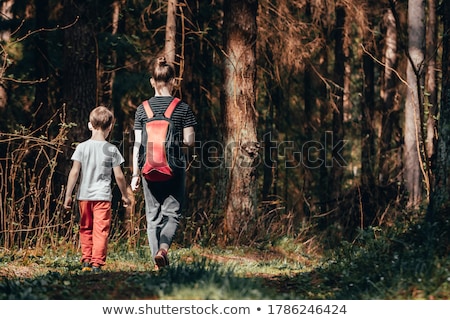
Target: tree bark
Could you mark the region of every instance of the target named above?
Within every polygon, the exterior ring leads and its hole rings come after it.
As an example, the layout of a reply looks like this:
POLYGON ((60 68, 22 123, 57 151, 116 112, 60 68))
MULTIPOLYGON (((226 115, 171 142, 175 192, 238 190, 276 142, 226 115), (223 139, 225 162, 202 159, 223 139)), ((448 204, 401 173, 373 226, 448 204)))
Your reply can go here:
POLYGON ((450 4, 447 0, 442 3, 443 20, 442 63, 442 89, 440 113, 438 127, 439 137, 437 145, 436 158, 436 168, 435 181, 432 193, 428 214, 429 220, 434 220, 445 221, 448 217, 448 209, 450 206, 450 181, 449 177, 450 167, 450 61, 448 58, 450 55, 450 4))
MULTIPOLYGON (((112 45, 109 50, 107 49, 105 61, 99 63, 99 68, 98 72, 100 77, 99 78, 100 83, 99 84, 99 97, 98 97, 100 104, 110 108, 112 107, 113 94, 113 90, 115 75, 115 70, 117 63, 117 55, 116 51, 112 45)), ((117 34, 119 24, 121 4, 121 0, 116 0, 111 4, 112 8, 111 25, 111 35, 114 36, 117 34)))
POLYGON ((426 67, 425 86, 425 92, 426 92, 424 105, 427 123, 426 128, 426 148, 428 164, 433 170, 434 155, 437 141, 436 129, 437 103, 436 65, 437 47, 437 23, 436 0, 428 0, 428 17, 426 33, 426 59, 427 63, 426 67))
MULTIPOLYGON (((36 84, 35 96, 32 108, 33 113, 35 113, 35 125, 38 127, 42 125, 47 119, 48 115, 54 113, 49 109, 48 90, 48 79, 49 75, 47 37, 47 32, 41 32, 36 35, 35 42, 35 57, 36 75, 37 79, 42 79, 43 81, 36 84)), ((36 29, 46 28, 48 23, 48 8, 49 10, 48 0, 35 0, 36 8, 36 29)))
MULTIPOLYGON (((344 86, 345 64, 346 58, 344 50, 344 33, 346 14, 344 6, 337 6, 335 10, 336 14, 336 18, 334 34, 335 46, 334 52, 335 56, 334 67, 334 77, 336 86, 334 94, 333 119, 333 145, 339 145, 343 143, 344 139, 344 86)), ((330 162, 331 166, 330 179, 330 193, 333 200, 337 200, 340 198, 344 173, 344 168, 342 163, 335 161, 336 157, 332 153, 332 158, 330 162)))
MULTIPOLYGON (((369 190, 374 190, 375 182, 374 172, 376 167, 375 162, 375 134, 374 130, 375 88, 374 62, 372 56, 366 52, 363 55, 363 71, 364 75, 363 88, 363 98, 361 114, 361 181, 362 185, 369 188, 369 190)), ((370 53, 372 50, 372 39, 366 37, 366 48, 370 53)))
POLYGON ((177 27, 176 22, 177 4, 177 0, 168 0, 167 18, 166 22, 165 43, 165 54, 167 61, 171 62, 175 62, 176 56, 176 35, 177 27))
POLYGON ((384 26, 386 30, 385 34, 384 61, 383 84, 382 82, 381 97, 383 102, 382 109, 382 122, 380 144, 380 153, 379 168, 380 166, 379 182, 381 186, 385 186, 392 182, 391 178, 397 176, 396 172, 392 173, 392 168, 399 167, 396 160, 398 154, 395 151, 400 144, 399 107, 396 97, 398 93, 397 88, 397 76, 394 71, 396 70, 398 49, 397 44, 397 29, 394 15, 391 9, 388 9, 384 16, 384 26))
POLYGON ((424 30, 425 9, 423 0, 409 0, 408 5, 408 47, 410 60, 408 61, 407 72, 407 80, 408 86, 406 96, 405 108, 404 145, 404 175, 403 177, 408 194, 408 207, 417 207, 420 203, 422 199, 422 180, 420 143, 422 139, 421 128, 421 99, 419 89, 423 83, 421 73, 421 65, 424 61, 424 30))
POLYGON ((255 225, 254 220, 257 201, 256 190, 256 166, 259 159, 259 146, 256 133, 257 115, 255 108, 256 48, 256 42, 257 28, 256 19, 258 4, 257 0, 232 0, 224 2, 224 81, 222 106, 224 115, 225 130, 224 134, 225 164, 227 172, 226 182, 225 225, 225 242, 237 244, 250 243, 253 239, 255 225))
POLYGON ((68 121, 78 124, 70 132, 69 140, 72 142, 79 142, 87 139, 90 135, 87 125, 90 111, 97 105, 97 54, 95 34, 93 31, 89 11, 93 9, 88 7, 89 2, 78 0, 64 0, 64 19, 65 25, 69 25, 77 21, 73 26, 64 30, 64 68, 63 97, 64 101, 67 105, 68 115, 68 121))

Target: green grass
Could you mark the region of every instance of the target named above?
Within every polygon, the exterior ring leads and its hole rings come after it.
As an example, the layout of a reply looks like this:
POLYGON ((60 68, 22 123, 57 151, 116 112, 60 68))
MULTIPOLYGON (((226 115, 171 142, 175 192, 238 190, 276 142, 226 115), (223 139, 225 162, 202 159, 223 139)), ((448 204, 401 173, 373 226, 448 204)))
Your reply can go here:
POLYGON ((37 250, 0 251, 0 299, 201 299, 285 299, 450 299, 450 263, 447 244, 443 246, 442 235, 423 225, 416 225, 411 228, 393 227, 387 229, 371 228, 362 231, 353 242, 343 242, 331 249, 326 250, 312 249, 293 239, 283 238, 259 248, 207 248, 197 247, 185 248, 174 246, 170 253, 171 266, 159 272, 153 271, 153 265, 150 260, 148 247, 140 247, 132 250, 124 244, 110 243, 107 265, 102 274, 82 274, 79 269, 79 253, 68 248, 37 250))

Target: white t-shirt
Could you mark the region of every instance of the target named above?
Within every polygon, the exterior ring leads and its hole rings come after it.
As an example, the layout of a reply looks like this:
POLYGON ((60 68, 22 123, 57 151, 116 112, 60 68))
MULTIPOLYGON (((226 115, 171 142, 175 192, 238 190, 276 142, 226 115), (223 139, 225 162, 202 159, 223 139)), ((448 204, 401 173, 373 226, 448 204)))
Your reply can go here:
POLYGON ((117 166, 121 165, 124 161, 124 159, 115 145, 105 141, 92 140, 90 139, 79 144, 76 148, 72 156, 71 160, 77 161, 81 162, 81 172, 79 188, 77 196, 77 200, 102 201, 111 201, 112 197, 111 187, 112 177, 112 169, 117 166))

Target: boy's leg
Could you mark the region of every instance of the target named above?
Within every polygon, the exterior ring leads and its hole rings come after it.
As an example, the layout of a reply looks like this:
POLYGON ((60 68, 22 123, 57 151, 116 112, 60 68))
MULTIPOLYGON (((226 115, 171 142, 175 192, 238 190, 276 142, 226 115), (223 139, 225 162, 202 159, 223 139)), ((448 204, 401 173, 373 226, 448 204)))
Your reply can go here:
POLYGON ((170 181, 166 189, 170 191, 170 195, 166 196, 166 197, 162 203, 161 210, 163 216, 164 222, 161 226, 159 249, 163 249, 168 250, 168 249, 172 243, 175 234, 178 227, 181 216, 182 207, 185 194, 185 175, 184 171, 180 171, 174 179, 170 181))
POLYGON ((158 226, 160 223, 162 218, 160 209, 161 209, 160 204, 156 198, 152 193, 150 189, 149 183, 142 177, 142 183, 145 201, 145 207, 147 227, 147 234, 152 257, 154 258, 159 248, 159 230, 158 226))
POLYGON ((81 252, 82 256, 81 258, 81 262, 86 262, 90 263, 92 258, 92 251, 93 241, 92 236, 93 220, 92 203, 89 201, 85 201, 81 200, 79 201, 80 221, 79 232, 80 236, 81 252))
POLYGON ((109 234, 110 230, 111 220, 111 202, 107 201, 93 201, 93 244, 92 257, 91 261, 93 266, 101 266, 105 265, 107 253, 107 247, 109 234))
POLYGON ((163 249, 168 250, 171 244, 172 244, 173 238, 175 234, 179 224, 180 212, 180 202, 172 196, 169 196, 164 202, 161 210, 163 214, 163 222, 160 233, 160 241, 159 248, 163 249))

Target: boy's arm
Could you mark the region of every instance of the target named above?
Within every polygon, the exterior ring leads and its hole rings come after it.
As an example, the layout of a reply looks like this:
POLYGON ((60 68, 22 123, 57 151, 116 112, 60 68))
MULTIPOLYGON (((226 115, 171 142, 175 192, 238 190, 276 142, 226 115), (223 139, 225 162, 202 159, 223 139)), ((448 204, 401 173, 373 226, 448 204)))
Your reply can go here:
POLYGON ((195 141, 195 134, 194 127, 190 126, 183 129, 183 144, 189 147, 193 146, 195 141))
POLYGON ((73 164, 68 177, 68 181, 67 183, 65 196, 64 207, 65 209, 69 209, 71 208, 72 200, 72 193, 78 179, 81 168, 81 162, 75 160, 74 159, 73 164))
POLYGON ((126 180, 124 176, 123 172, 120 166, 114 166, 113 170, 117 184, 120 190, 122 195, 122 199, 124 207, 127 207, 131 202, 128 197, 126 180))
POLYGON ((139 151, 141 146, 142 140, 142 130, 135 130, 134 133, 135 138, 133 148, 132 169, 132 174, 131 187, 133 191, 137 190, 137 189, 139 185, 140 176, 138 158, 139 160, 139 151))

